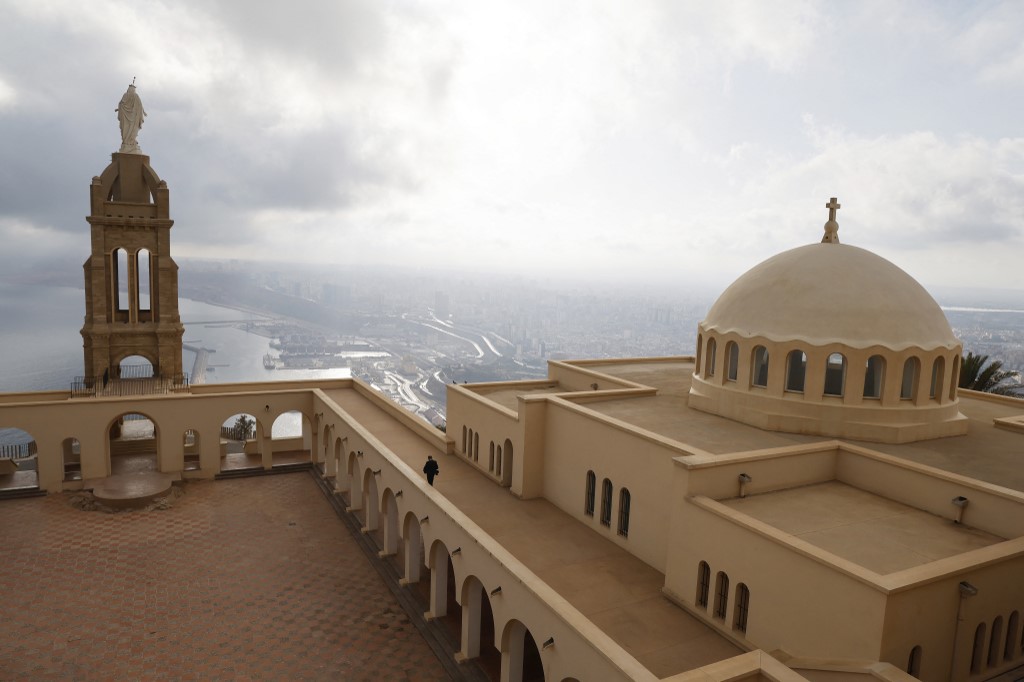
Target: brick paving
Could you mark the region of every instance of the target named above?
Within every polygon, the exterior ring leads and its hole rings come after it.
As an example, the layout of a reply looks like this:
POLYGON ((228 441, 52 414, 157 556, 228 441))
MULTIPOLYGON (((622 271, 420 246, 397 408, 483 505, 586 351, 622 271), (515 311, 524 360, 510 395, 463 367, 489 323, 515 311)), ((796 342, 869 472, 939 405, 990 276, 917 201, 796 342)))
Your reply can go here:
POLYGON ((0 502, 0 588, 4 597, 0 625, 0 680, 212 680, 449 680, 442 665, 376 573, 308 474, 299 473, 234 480, 189 482, 170 510, 113 514, 79 511, 70 505, 71 493, 0 502))

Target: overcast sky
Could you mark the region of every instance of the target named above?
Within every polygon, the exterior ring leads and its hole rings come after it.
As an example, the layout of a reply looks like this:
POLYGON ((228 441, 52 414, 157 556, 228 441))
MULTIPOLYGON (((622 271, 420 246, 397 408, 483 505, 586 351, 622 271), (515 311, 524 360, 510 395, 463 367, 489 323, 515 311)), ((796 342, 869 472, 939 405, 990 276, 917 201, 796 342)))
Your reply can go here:
POLYGON ((240 1, 0 0, 0 268, 18 268, 50 255, 84 261, 89 252, 88 186, 121 143, 114 109, 133 76, 148 115, 138 142, 170 189, 174 256, 377 263, 457 268, 462 271, 600 277, 670 283, 699 278, 726 283, 773 253, 820 240, 829 196, 839 197, 840 240, 877 251, 928 285, 1024 288, 1024 2, 691 2, 518 0, 514 2, 240 1))

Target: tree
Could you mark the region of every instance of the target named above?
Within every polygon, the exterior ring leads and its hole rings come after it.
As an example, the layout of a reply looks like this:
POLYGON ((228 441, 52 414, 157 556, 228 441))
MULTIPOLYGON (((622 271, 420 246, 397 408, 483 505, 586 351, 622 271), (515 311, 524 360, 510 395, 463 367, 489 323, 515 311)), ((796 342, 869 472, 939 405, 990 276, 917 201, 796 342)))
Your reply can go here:
POLYGON ((235 440, 243 441, 251 439, 255 436, 255 420, 243 414, 237 416, 235 423, 232 428, 233 435, 235 440))
POLYGON ((958 385, 962 388, 1002 395, 1024 398, 1024 388, 1021 384, 1021 374, 1016 371, 1002 369, 1002 361, 995 361, 988 363, 989 355, 978 355, 968 352, 962 359, 958 385))

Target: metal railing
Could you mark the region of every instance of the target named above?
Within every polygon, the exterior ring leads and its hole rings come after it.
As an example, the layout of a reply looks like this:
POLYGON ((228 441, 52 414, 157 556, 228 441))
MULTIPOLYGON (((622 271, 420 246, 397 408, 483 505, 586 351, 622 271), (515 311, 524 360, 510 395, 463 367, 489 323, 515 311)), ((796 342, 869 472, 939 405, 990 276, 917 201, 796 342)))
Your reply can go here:
POLYGON ((86 397, 115 397, 188 392, 190 384, 188 373, 169 377, 128 378, 108 379, 105 382, 103 377, 89 377, 79 376, 71 383, 71 398, 86 397))
POLYGON ((244 427, 239 425, 228 427, 222 425, 220 432, 221 438, 236 441, 243 441, 255 439, 255 426, 244 427))
POLYGON ((22 459, 26 459, 36 454, 36 443, 33 441, 29 443, 15 444, 8 444, 0 445, 0 459, 9 459, 13 460, 22 459))

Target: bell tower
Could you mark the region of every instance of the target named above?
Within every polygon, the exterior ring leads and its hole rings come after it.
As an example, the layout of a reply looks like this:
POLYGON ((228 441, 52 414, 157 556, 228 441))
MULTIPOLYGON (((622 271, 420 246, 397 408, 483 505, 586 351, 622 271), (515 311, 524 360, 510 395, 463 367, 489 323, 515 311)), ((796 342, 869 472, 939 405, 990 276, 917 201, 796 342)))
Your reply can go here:
POLYGON ((120 363, 124 358, 137 355, 151 361, 154 377, 172 381, 182 375, 182 340, 184 329, 179 317, 177 267, 170 255, 170 232, 173 222, 169 216, 169 190, 150 165, 150 158, 140 152, 136 137, 145 114, 134 88, 130 86, 117 110, 122 132, 122 145, 102 174, 93 178, 90 188, 91 255, 84 265, 86 309, 83 329, 85 377, 117 379, 121 376, 120 363))

